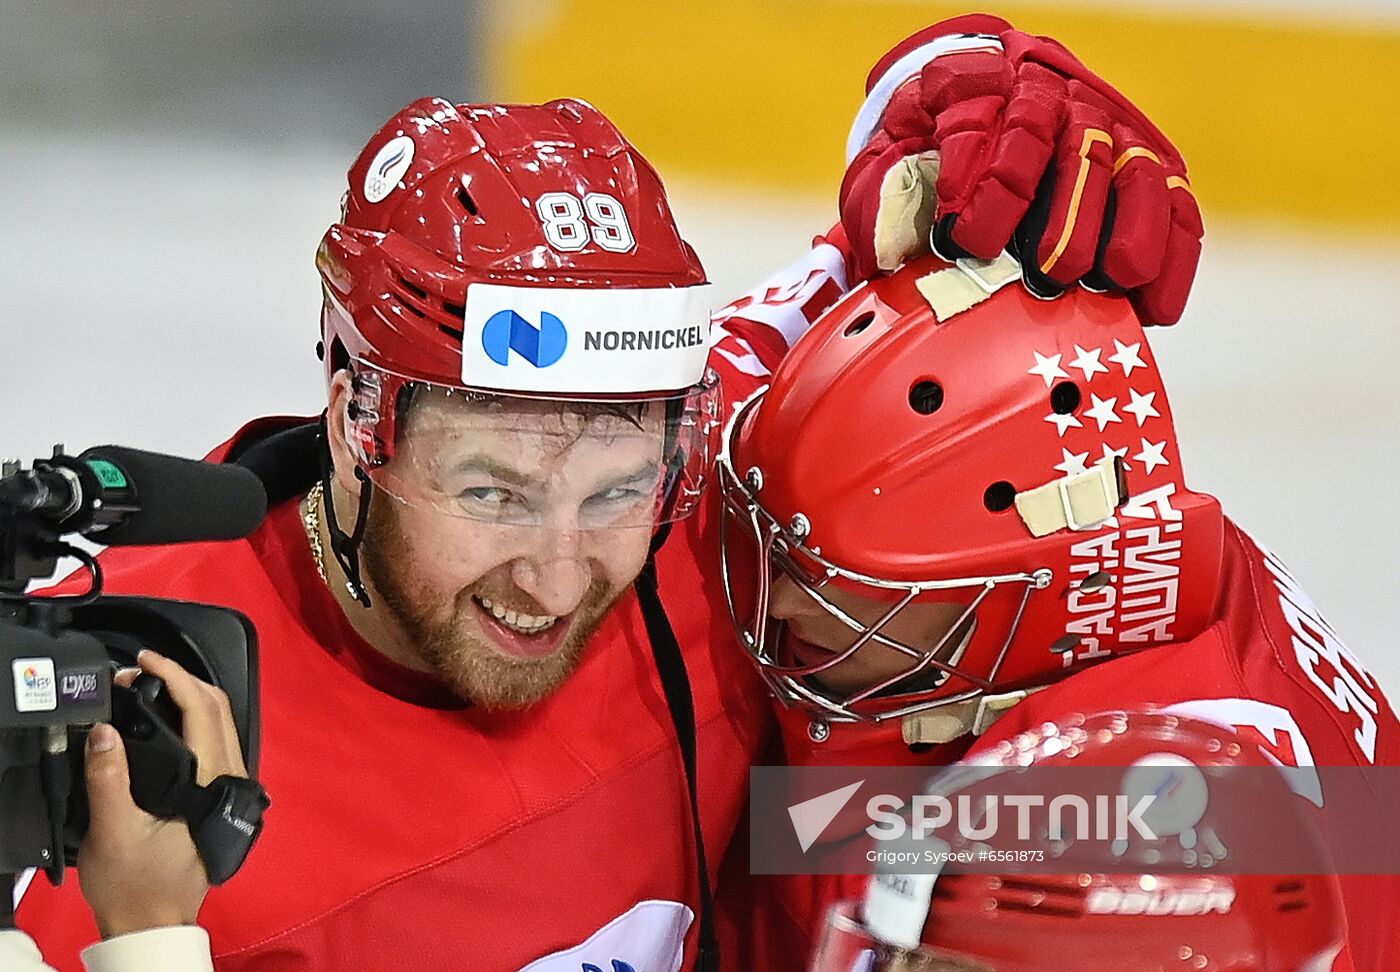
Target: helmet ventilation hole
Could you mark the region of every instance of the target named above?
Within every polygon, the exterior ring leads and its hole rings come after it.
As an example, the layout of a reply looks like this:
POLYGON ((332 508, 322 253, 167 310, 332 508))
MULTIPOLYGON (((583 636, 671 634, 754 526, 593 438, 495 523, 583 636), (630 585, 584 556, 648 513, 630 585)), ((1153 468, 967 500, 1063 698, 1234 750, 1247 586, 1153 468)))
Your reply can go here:
POLYGON ((1008 481, 999 481, 988 486, 984 493, 984 505, 990 512, 997 513, 1007 510, 1014 504, 1017 489, 1008 481))
POLYGON ((1085 578, 1079 583, 1078 588, 1081 592, 1091 593, 1099 590, 1107 586, 1112 580, 1111 575, 1103 571, 1098 571, 1085 578))
POLYGON ((461 204, 471 216, 476 217, 480 216, 478 207, 466 186, 462 185, 457 190, 456 197, 461 204))
POLYGON ((873 322, 875 316, 873 312, 866 312, 858 317, 846 327, 842 336, 851 337, 860 334, 873 322))
POLYGON ((1053 387, 1050 394, 1051 407, 1056 414, 1069 414, 1075 411, 1080 405, 1082 401, 1082 394, 1078 386, 1072 382, 1060 382, 1053 387))
POLYGON ((426 290, 399 275, 391 288, 401 308, 417 317, 429 320, 436 324, 442 332, 458 340, 462 339, 462 330, 451 323, 463 321, 465 314, 464 304, 455 304, 430 294, 426 290))
POLYGON ((934 381, 928 380, 921 380, 913 385, 909 394, 909 404, 916 413, 927 415, 936 411, 943 405, 944 393, 941 385, 934 381))
POLYGON ((424 308, 419 305, 431 303, 426 291, 401 276, 396 278, 398 303, 401 308, 419 318, 427 317, 424 308))
POLYGON ((422 301, 428 301, 428 292, 420 287, 419 287, 403 277, 398 277, 398 283, 402 287, 422 301))

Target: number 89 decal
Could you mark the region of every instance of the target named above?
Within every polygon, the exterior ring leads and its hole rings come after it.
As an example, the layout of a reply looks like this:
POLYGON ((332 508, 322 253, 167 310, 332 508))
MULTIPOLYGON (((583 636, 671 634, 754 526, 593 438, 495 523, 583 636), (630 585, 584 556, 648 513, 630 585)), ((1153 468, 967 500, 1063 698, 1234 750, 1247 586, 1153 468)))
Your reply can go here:
POLYGON ((558 251, 573 252, 581 250, 591 241, 601 249, 622 253, 633 249, 636 243, 624 209, 616 197, 603 193, 588 193, 581 199, 569 192, 551 192, 541 196, 536 203, 536 211, 541 220, 547 242, 558 251))

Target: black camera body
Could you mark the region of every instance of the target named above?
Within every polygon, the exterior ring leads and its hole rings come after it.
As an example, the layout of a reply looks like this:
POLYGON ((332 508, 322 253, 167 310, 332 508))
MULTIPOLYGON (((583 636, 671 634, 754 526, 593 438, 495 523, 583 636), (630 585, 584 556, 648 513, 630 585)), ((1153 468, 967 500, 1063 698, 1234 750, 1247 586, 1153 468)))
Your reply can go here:
POLYGON ((102 597, 87 605, 62 610, 69 626, 52 632, 0 617, 0 666, 13 677, 0 684, 0 822, 0 874, 35 867, 51 868, 59 859, 72 866, 87 825, 87 805, 83 785, 85 734, 95 722, 111 722, 122 735, 128 753, 134 802, 157 817, 179 816, 176 796, 182 785, 194 781, 197 764, 182 740, 180 713, 158 680, 143 675, 132 689, 113 684, 114 672, 134 665, 140 649, 152 648, 229 695, 246 765, 256 767, 258 750, 257 647, 254 625, 240 612, 210 605, 142 597, 102 597), (66 752, 70 786, 59 847, 55 847, 50 801, 43 798, 43 756, 57 757, 66 752), (63 727, 64 740, 57 739, 55 727, 63 727))
POLYGON ((116 671, 134 666, 142 649, 153 649, 229 695, 246 766, 256 771, 258 736, 256 629, 244 615, 226 607, 156 598, 102 596, 102 569, 92 555, 59 539, 67 532, 84 532, 100 542, 143 544, 231 538, 249 533, 261 520, 267 501, 260 482, 248 470, 105 446, 75 459, 59 454, 27 471, 10 462, 0 476, 0 876, 40 866, 56 884, 75 859, 89 819, 84 778, 85 737, 95 723, 110 722, 122 736, 130 768, 132 796, 138 806, 161 818, 186 818, 215 884, 237 869, 258 831, 266 798, 257 784, 225 777, 200 787, 196 759, 182 739, 180 711, 157 678, 143 673, 129 689, 112 681, 116 671), (53 575, 61 556, 77 556, 91 579, 87 590, 38 596, 26 593, 29 581, 53 575), (211 513, 225 497, 235 510, 231 516, 211 513), (197 514, 172 513, 177 499, 197 514))

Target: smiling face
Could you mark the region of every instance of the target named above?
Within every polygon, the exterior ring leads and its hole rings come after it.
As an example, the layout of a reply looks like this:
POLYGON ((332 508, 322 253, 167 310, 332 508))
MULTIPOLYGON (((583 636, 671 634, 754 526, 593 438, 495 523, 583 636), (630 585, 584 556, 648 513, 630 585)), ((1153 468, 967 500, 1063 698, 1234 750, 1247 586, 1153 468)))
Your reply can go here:
POLYGON ((473 399, 430 392, 419 395, 404 416, 398 450, 388 466, 371 474, 376 485, 361 551, 366 577, 409 648, 463 698, 484 705, 521 706, 550 694, 575 668, 591 635, 646 562, 663 478, 664 405, 579 407, 532 400, 473 399))

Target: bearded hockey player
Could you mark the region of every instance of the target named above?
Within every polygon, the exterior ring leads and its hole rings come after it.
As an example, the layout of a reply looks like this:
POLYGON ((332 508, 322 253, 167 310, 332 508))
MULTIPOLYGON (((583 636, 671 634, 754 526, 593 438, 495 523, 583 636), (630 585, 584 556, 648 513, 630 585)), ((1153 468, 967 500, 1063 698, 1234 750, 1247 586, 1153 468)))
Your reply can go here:
MULTIPOLYGON (((1256 743, 1282 766, 1373 766, 1400 763, 1400 728, 1382 690, 1340 640, 1281 561, 1226 517, 1216 499, 1188 485, 1161 375, 1130 301, 1081 289, 1045 303, 1014 284, 1020 271, 1013 260, 947 262, 929 255, 852 293, 824 315, 784 359, 770 385, 735 415, 721 462, 727 589, 741 638, 780 701, 787 761, 814 764, 948 763, 978 756, 1000 741, 1064 715, 1112 708, 1157 709, 1214 722, 1256 743)), ((1345 875, 1340 879, 1349 932, 1339 969, 1388 969, 1399 928, 1400 878, 1345 875)), ((821 878, 793 878, 773 890, 796 937, 818 926, 825 906, 851 890, 821 878)), ((798 943, 777 951, 805 954, 798 943)))
MULTIPOLYGON (((244 463, 264 475, 274 505, 264 526, 244 544, 108 552, 104 559, 109 589, 218 600, 252 617, 262 640, 262 782, 276 792, 280 816, 245 867, 202 911, 219 968, 458 968, 465 957, 485 968, 696 965, 696 915, 709 922, 707 852, 722 853, 742 806, 747 767, 763 737, 762 695, 729 644, 732 634, 703 599, 658 595, 657 575, 682 592, 703 589, 707 516, 699 511, 720 413, 719 370, 738 393, 757 382, 711 352, 709 287, 698 259, 678 233, 657 175, 604 117, 581 101, 532 106, 461 106, 425 98, 390 119, 352 166, 341 220, 327 232, 316 257, 325 293, 321 346, 330 396, 325 420, 260 419, 241 430, 213 458, 244 463)), ((74 968, 77 947, 96 937, 75 894, 34 886, 18 912, 54 964, 74 968)), ((822 245, 812 263, 840 269, 840 253, 822 245)))
MULTIPOLYGON (((317 258, 325 296, 321 347, 330 395, 323 420, 261 419, 245 427, 210 458, 247 464, 263 475, 274 503, 266 523, 247 543, 107 553, 108 589, 222 602, 253 618, 262 642, 263 780, 277 806, 256 853, 202 912, 220 970, 387 969, 671 970, 716 967, 710 883, 743 809, 749 765, 763 746, 771 709, 727 622, 706 483, 723 405, 750 396, 792 340, 862 272, 902 246, 924 247, 933 218, 957 217, 950 245, 1004 247, 1041 188, 1049 214, 1027 238, 1090 240, 1088 262, 1057 258, 1061 285, 1101 269, 1092 241, 1135 233, 1153 265, 1118 269, 1111 282, 1138 296, 1188 290, 1200 226, 1171 219, 1190 191, 1168 188, 1174 154, 1133 155, 1129 170, 1154 188, 1157 219, 1104 220, 1111 175, 1098 150, 1085 170, 1093 192, 1045 177, 1052 165, 1078 167, 1082 112, 1138 133, 1135 114, 1045 68, 1028 89, 1020 35, 988 17, 934 27, 878 74, 892 84, 872 93, 843 200, 856 241, 820 241, 800 263, 726 309, 711 336, 704 270, 677 230, 656 173, 603 116, 582 102, 476 107, 424 99, 389 120, 352 165, 342 218, 326 235, 317 258), (958 161, 943 168, 978 204, 943 196, 926 152, 945 143, 958 161), (924 75, 946 55, 978 76, 946 90, 924 75), (905 203, 901 216, 868 220, 876 198, 905 203), (889 129, 885 102, 909 110, 889 129)), ((72 890, 32 885, 18 916, 62 968, 95 933, 72 890)))

